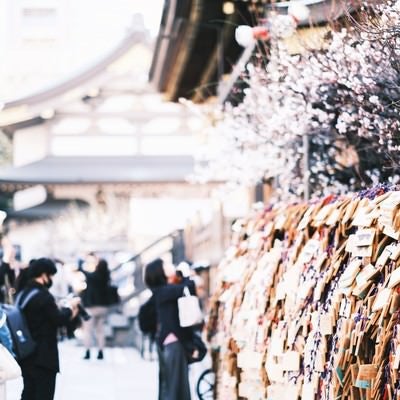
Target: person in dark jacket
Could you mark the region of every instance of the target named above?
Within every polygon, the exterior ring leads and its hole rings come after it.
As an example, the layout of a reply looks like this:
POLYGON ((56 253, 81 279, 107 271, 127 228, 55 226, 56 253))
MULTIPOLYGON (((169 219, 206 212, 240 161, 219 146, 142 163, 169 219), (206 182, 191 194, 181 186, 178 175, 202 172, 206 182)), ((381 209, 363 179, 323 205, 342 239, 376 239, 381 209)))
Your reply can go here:
POLYGON ((15 270, 11 266, 14 261, 15 250, 11 243, 8 240, 4 239, 2 241, 3 251, 3 255, 0 264, 0 303, 12 303, 12 297, 14 289, 16 278, 16 274, 15 270))
POLYGON ((86 348, 84 359, 90 359, 90 350, 95 336, 98 348, 97 359, 102 360, 104 356, 105 338, 104 327, 109 305, 108 296, 108 289, 110 285, 110 272, 108 268, 108 264, 106 260, 100 258, 93 272, 82 270, 86 278, 86 288, 82 295, 82 301, 84 306, 92 317, 87 321, 85 321, 83 325, 84 333, 84 344, 86 348))
POLYGON ((26 306, 23 311, 31 334, 37 345, 34 353, 20 362, 24 385, 21 400, 53 400, 55 391, 56 376, 59 371, 59 358, 57 342, 57 333, 58 327, 65 325, 78 313, 78 305, 81 299, 71 299, 67 307, 60 309, 57 306, 54 298, 48 290, 51 286, 53 277, 57 271, 55 264, 52 260, 45 258, 40 258, 31 263, 29 267, 30 280, 26 286, 21 292, 21 302, 27 294, 34 288, 38 289, 38 293, 34 295, 26 306))
POLYGON ((157 337, 157 343, 160 350, 159 355, 160 370, 159 379, 160 379, 159 386, 160 390, 159 399, 166 400, 190 400, 191 397, 190 392, 187 355, 185 349, 185 345, 191 341, 193 332, 191 328, 184 328, 180 327, 177 301, 183 294, 184 287, 188 287, 191 293, 195 293, 194 282, 188 279, 184 279, 180 284, 168 282, 174 282, 176 277, 175 270, 167 265, 161 259, 157 259, 147 265, 145 271, 145 283, 152 290, 156 305, 156 310, 158 326, 157 337))

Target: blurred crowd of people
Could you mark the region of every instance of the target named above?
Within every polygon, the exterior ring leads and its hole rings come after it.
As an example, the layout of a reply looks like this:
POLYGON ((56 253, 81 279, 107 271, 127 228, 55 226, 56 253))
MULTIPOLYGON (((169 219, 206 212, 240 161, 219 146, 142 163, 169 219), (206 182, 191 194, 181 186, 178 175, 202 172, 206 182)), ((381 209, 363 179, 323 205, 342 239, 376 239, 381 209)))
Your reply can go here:
MULTIPOLYGON (((104 359, 105 336, 104 327, 108 309, 118 301, 115 297, 115 288, 112 284, 107 261, 97 257, 95 253, 90 253, 75 266, 66 265, 60 260, 41 257, 24 264, 15 258, 15 249, 6 238, 2 242, 3 255, 0 264, 0 304, 5 304, 0 308, 0 344, 16 357, 20 367, 24 386, 20 400, 53 400, 55 392, 56 376, 59 371, 59 361, 57 344, 60 337, 73 337, 76 329, 82 326, 85 349, 84 359, 90 359, 91 347, 97 346, 97 359, 104 359), (25 334, 24 330, 13 332, 11 312, 15 312, 16 307, 20 312, 31 338, 21 337, 25 334), (30 340, 34 344, 29 354, 19 354, 17 345, 30 340), (1 323, 8 320, 8 324, 1 323)), ((5 385, 0 380, 0 400, 5 399, 5 385)))
MULTIPOLYGON (((83 359, 88 360, 92 358, 92 348, 97 347, 96 359, 104 360, 105 336, 105 325, 110 306, 119 304, 118 289, 112 285, 110 269, 106 260, 98 257, 95 253, 89 253, 74 265, 66 265, 60 260, 41 257, 31 260, 26 265, 16 260, 14 247, 5 238, 2 243, 3 255, 0 265, 0 304, 14 305, 0 307, 0 344, 16 357, 21 370, 24 385, 21 400, 50 400, 54 398, 59 362, 57 342, 62 337, 72 338, 77 327, 82 327, 84 351, 83 359), (20 353, 18 347, 19 335, 25 335, 24 330, 19 333, 13 332, 13 328, 11 311, 16 309, 23 315, 27 330, 34 345, 28 355, 20 353), (8 318, 8 324, 3 323, 8 318)), ((140 307, 138 318, 141 330, 156 343, 159 365, 159 400, 191 400, 188 370, 189 364, 202 360, 207 350, 201 338, 201 331, 203 327, 203 317, 201 309, 207 296, 203 280, 187 262, 182 262, 177 267, 159 258, 146 265, 144 271, 144 280, 151 293, 151 297, 140 307), (186 304, 186 314, 191 314, 191 306, 201 317, 196 323, 182 324, 182 298, 194 300, 191 304, 186 304)))

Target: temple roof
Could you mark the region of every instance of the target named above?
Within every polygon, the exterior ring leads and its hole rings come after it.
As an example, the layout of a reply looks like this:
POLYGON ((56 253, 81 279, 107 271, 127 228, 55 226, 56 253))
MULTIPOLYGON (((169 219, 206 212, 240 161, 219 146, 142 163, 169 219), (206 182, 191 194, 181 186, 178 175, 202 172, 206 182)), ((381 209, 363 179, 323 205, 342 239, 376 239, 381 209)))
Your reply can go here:
POLYGON ((49 157, 23 166, 0 169, 0 183, 45 184, 70 184, 79 183, 83 184, 102 183, 151 183, 184 182, 194 169, 194 159, 190 156, 134 156, 132 157, 49 157))
POLYGON ((99 87, 110 79, 116 73, 111 68, 128 55, 134 46, 142 43, 148 44, 147 32, 142 31, 132 30, 111 52, 87 68, 80 71, 64 80, 54 84, 39 91, 22 97, 5 101, 0 110, 0 128, 11 134, 16 130, 39 124, 47 119, 51 119, 56 110, 72 99, 84 99, 89 96, 92 89, 99 87))

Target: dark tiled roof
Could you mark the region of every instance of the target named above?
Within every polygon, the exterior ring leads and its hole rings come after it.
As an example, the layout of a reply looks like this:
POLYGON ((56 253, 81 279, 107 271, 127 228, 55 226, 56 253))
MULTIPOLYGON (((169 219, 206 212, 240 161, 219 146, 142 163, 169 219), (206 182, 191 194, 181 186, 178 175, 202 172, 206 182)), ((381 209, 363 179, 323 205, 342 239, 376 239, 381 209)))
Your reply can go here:
POLYGON ((125 157, 48 157, 33 163, 19 167, 0 169, 0 183, 20 183, 45 184, 58 183, 63 184, 84 183, 151 183, 184 182, 189 174, 193 173, 194 163, 193 157, 189 156, 137 156, 125 157))

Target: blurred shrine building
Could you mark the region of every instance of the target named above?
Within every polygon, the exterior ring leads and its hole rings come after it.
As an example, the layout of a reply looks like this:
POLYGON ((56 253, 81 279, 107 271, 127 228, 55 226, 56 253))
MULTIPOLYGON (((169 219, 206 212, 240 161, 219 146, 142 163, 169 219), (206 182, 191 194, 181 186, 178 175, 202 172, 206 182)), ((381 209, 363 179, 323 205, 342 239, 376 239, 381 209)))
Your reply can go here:
MULTIPOLYGON (((244 49, 235 40, 235 27, 243 24, 255 26, 264 20, 270 12, 287 14, 288 2, 270 4, 266 1, 170 0, 165 2, 158 36, 154 44, 141 20, 136 19, 122 41, 108 54, 84 70, 52 86, 4 103, 0 115, 0 128, 12 141, 12 166, 0 170, 1 209, 6 209, 10 220, 31 222, 55 219, 72 204, 79 210, 89 206, 113 210, 116 222, 114 246, 128 242, 135 236, 135 246, 140 246, 138 232, 145 243, 178 225, 185 225, 194 208, 208 210, 197 216, 200 221, 190 228, 198 244, 189 241, 191 248, 203 248, 198 254, 210 254, 210 242, 218 241, 218 249, 214 253, 217 260, 226 243, 226 228, 233 219, 245 213, 252 202, 264 199, 269 188, 262 184, 238 198, 240 212, 233 206, 234 200, 223 207, 235 210, 224 210, 210 198, 219 182, 188 183, 195 171, 197 150, 207 143, 204 117, 192 107, 181 104, 180 99, 184 98, 196 103, 211 103, 240 102, 240 89, 243 85, 240 75, 247 62, 258 54, 257 45, 244 49), (218 229, 207 229, 214 220, 220 221, 218 229)), ((318 44, 326 30, 326 20, 335 20, 343 14, 343 9, 329 1, 307 0, 312 22, 299 27, 300 37, 316 39, 318 44)), ((44 14, 33 2, 29 9, 18 10, 24 18, 44 14)), ((107 238, 102 246, 111 245, 107 238)), ((30 236, 34 232, 29 229, 25 235, 30 236)), ((297 39, 292 44, 295 53, 297 39)), ((29 32, 24 35, 30 40, 29 32)))
MULTIPOLYGON (((0 105, 0 129, 12 142, 12 166, 0 167, 0 210, 7 211, 7 224, 12 241, 21 245, 24 260, 41 254, 52 255, 68 260, 85 251, 115 252, 121 250, 131 250, 136 254, 113 270, 113 279, 118 283, 124 304, 124 314, 115 315, 109 324, 108 337, 113 343, 126 344, 134 338, 132 317, 138 310, 133 300, 144 290, 142 266, 153 257, 169 255, 174 262, 189 259, 204 265, 216 265, 229 242, 232 222, 248 213, 252 203, 266 199, 270 187, 263 183, 231 195, 227 201, 217 201, 211 194, 222 182, 196 183, 190 178, 195 174, 199 149, 207 146, 207 118, 197 109, 197 104, 215 104, 218 108, 228 101, 234 104, 241 101, 240 94, 245 86, 240 74, 252 57, 258 57, 263 46, 259 43, 244 49, 235 41, 235 30, 238 25, 256 26, 266 18, 269 12, 287 13, 288 2, 270 4, 266 1, 168 0, 164 5, 159 33, 154 43, 140 19, 135 19, 123 40, 101 59, 77 73, 48 87, 35 90, 31 94, 13 98, 0 105)), ((11 40, 12 54, 25 51, 24 45, 35 43, 39 32, 45 43, 58 37, 51 29, 57 30, 59 25, 53 16, 63 14, 38 0, 21 3, 7 0, 12 7, 11 23, 25 29, 9 29, 22 35, 11 40)), ((305 24, 298 30, 303 39, 310 38, 320 44, 327 20, 338 18, 344 11, 330 1, 307 0, 314 25, 305 24)), ((40 52, 30 54, 36 66, 35 75, 47 75, 46 65, 41 65, 40 52)), ((204 281, 207 289, 213 285, 211 272, 204 281)), ((299 51, 295 38, 292 43, 293 52, 299 51)))
MULTIPOLYGON (((66 80, 32 94, 5 102, 0 113, 0 129, 12 140, 12 165, 0 170, 0 188, 2 200, 2 209, 7 211, 9 221, 28 222, 30 227, 26 235, 33 234, 35 223, 54 219, 70 206, 80 209, 90 207, 107 208, 122 225, 133 225, 124 230, 124 235, 134 235, 143 228, 145 236, 157 235, 170 227, 184 223, 193 207, 208 204, 214 182, 204 185, 188 183, 194 172, 196 151, 204 140, 202 136, 203 120, 182 104, 164 101, 161 95, 154 91, 147 80, 153 49, 150 37, 139 19, 120 44, 95 64, 66 80), (165 199, 168 205, 160 206, 165 199)), ((128 237, 120 237, 114 241, 126 242, 128 237)))

